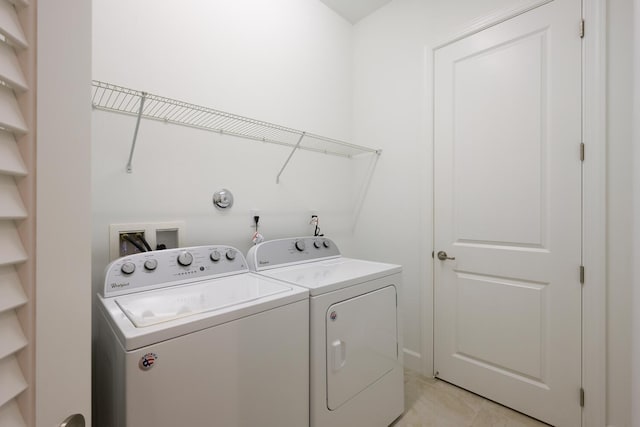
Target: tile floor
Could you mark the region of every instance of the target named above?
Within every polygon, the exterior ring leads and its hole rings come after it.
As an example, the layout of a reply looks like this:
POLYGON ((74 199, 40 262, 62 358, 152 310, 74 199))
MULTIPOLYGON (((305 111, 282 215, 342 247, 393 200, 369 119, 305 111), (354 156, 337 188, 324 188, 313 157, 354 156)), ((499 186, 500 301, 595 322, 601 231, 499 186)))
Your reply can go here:
POLYGON ((427 426, 442 427, 548 427, 548 425, 502 406, 440 380, 424 377, 414 371, 405 370, 405 414, 394 423, 392 427, 423 427, 427 426))

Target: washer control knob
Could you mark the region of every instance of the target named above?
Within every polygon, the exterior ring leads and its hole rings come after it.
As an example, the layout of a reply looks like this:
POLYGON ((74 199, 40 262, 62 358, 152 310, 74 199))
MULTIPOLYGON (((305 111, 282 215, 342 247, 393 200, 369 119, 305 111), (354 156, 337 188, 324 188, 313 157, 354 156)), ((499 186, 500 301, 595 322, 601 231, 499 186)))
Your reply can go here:
POLYGON ((129 262, 125 262, 121 267, 121 272, 127 275, 131 274, 135 271, 135 267, 136 268, 134 263, 127 261, 129 262))
POLYGON ((216 250, 210 254, 210 257, 211 261, 216 262, 217 262, 220 260, 221 256, 220 252, 216 250))
POLYGON ((193 261, 193 255, 187 251, 183 251, 178 255, 177 260, 178 264, 185 267, 191 265, 193 261))
POLYGON ((324 240, 323 242, 323 246, 326 248, 329 248, 330 246, 330 242, 328 240, 324 240))
POLYGON ((301 240, 299 240, 295 242, 295 248, 299 251, 304 251, 306 247, 305 242, 301 240))
POLYGON ((236 257, 236 251, 232 249, 228 249, 226 253, 226 257, 229 261, 233 261, 236 257))
POLYGON ((149 259, 144 262, 144 268, 149 271, 152 271, 156 269, 158 263, 156 259, 149 259))
POLYGON ((316 249, 320 249, 322 247, 322 243, 321 242, 316 240, 317 241, 314 241, 313 245, 316 249))

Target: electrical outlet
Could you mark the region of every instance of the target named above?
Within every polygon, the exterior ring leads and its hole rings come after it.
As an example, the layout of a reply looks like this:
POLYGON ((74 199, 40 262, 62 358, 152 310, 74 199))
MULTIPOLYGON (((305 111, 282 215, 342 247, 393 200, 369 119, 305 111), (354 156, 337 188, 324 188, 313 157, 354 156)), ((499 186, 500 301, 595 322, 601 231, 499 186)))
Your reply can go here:
POLYGON ((262 212, 258 209, 249 209, 250 221, 250 226, 251 228, 255 228, 255 218, 256 216, 260 217, 261 213, 262 212))

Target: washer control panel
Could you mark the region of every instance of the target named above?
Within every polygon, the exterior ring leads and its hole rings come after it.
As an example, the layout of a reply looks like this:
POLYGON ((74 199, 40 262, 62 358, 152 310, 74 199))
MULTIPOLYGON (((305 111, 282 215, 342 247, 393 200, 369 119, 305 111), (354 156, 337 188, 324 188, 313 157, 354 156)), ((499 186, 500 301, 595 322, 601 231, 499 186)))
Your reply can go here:
POLYGON ((108 297, 161 288, 182 284, 210 279, 233 274, 244 273, 248 271, 246 259, 237 249, 229 246, 213 245, 171 249, 146 252, 127 256, 116 260, 109 264, 106 269, 103 296, 108 297))
POLYGON ((289 265, 339 257, 341 255, 339 249, 333 241, 324 237, 299 237, 266 241, 252 247, 247 254, 247 260, 250 270, 257 271, 289 265))

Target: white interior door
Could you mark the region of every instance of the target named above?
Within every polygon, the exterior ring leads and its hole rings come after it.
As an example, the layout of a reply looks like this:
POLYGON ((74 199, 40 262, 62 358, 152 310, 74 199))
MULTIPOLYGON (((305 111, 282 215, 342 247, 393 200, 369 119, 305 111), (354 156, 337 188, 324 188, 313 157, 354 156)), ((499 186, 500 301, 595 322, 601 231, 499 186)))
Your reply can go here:
POLYGON ((581 3, 577 0, 557 0, 436 50, 435 57, 435 122, 435 186, 434 190, 435 308, 434 368, 438 377, 556 426, 580 426, 581 348, 581 287, 578 270, 581 263, 581 163, 578 155, 581 135, 581 40, 578 33, 581 3), (438 260, 439 250, 456 259, 438 260))

